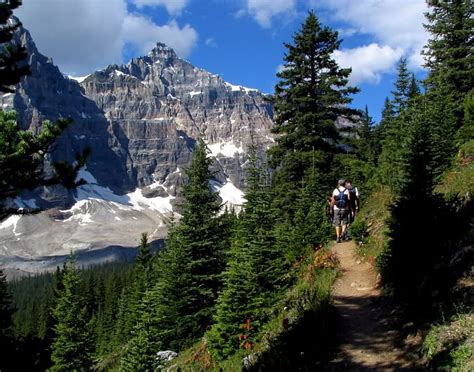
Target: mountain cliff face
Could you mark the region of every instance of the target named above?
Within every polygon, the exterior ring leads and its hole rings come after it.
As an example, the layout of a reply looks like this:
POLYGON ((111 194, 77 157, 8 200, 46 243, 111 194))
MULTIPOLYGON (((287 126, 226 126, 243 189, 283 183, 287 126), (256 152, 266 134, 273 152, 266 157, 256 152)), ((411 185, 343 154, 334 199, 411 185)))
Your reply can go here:
POLYGON ((72 191, 55 187, 24 195, 13 202, 19 207, 49 209, 34 215, 14 216, 0 223, 0 265, 9 269, 19 269, 30 272, 54 266, 71 251, 79 252, 86 265, 89 261, 84 252, 96 252, 90 257, 97 257, 97 251, 119 246, 132 247, 136 245, 141 232, 148 231, 151 239, 162 239, 166 234, 166 222, 179 200, 180 186, 184 181, 184 168, 189 165, 193 148, 198 137, 203 137, 215 159, 216 180, 212 186, 221 193, 222 200, 235 204, 242 204, 243 166, 252 130, 262 151, 271 145, 272 108, 261 93, 255 90, 229 84, 219 77, 196 67, 177 57, 173 50, 160 43, 146 56, 134 59, 127 64, 109 66, 80 80, 64 76, 52 61, 38 51, 28 31, 23 29, 16 36, 16 41, 27 47, 31 75, 22 79, 14 94, 4 94, 0 99, 3 109, 14 109, 18 114, 19 126, 37 132, 43 120, 55 120, 60 117, 71 117, 75 122, 58 141, 52 154, 52 159, 73 161, 75 154, 88 146, 92 151, 85 170, 80 175, 90 183, 72 191))
POLYGON ((253 129, 262 148, 269 146, 273 140, 269 134, 272 123, 272 109, 260 92, 226 83, 223 79, 206 71, 195 67, 188 62, 177 57, 173 50, 160 43, 146 56, 134 59, 126 65, 113 65, 92 74, 80 83, 63 75, 51 60, 39 53, 28 32, 24 29, 18 36, 18 41, 27 47, 32 73, 19 84, 16 94, 2 96, 1 101, 4 108, 13 108, 18 112, 20 125, 36 132, 44 119, 54 120, 60 117, 71 117, 75 123, 60 140, 54 153, 55 157, 73 161, 75 153, 88 145, 93 149, 87 167, 100 184, 122 193, 160 181, 170 187, 170 192, 174 194, 179 182, 178 178, 166 179, 178 168, 182 169, 189 164, 192 149, 197 138, 202 137, 215 157, 219 160, 216 164, 221 171, 218 177, 222 183, 229 179, 237 186, 242 186, 242 162, 250 137, 250 130, 253 129))
POLYGON ((195 140, 200 136, 207 142, 214 156, 218 158, 223 171, 220 177, 226 176, 236 185, 242 186, 242 156, 245 152, 251 128, 257 133, 257 141, 264 146, 272 142, 269 132, 272 125, 270 105, 264 101, 262 94, 257 91, 234 86, 223 81, 220 77, 193 66, 188 62, 177 57, 173 50, 159 43, 147 56, 135 59, 126 65, 118 66, 110 66, 87 77, 81 84, 85 95, 96 103, 97 107, 103 112, 115 138, 127 151, 126 162, 128 177, 141 187, 156 181, 165 182, 168 175, 178 168, 182 168, 188 164, 190 159, 189 151, 195 140))

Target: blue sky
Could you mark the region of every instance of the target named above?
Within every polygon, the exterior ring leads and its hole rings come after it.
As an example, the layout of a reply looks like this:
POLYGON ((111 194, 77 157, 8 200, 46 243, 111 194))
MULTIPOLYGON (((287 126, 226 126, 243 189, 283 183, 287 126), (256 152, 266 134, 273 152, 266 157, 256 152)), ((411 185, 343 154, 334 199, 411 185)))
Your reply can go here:
POLYGON ((258 89, 265 93, 271 93, 277 80, 276 71, 281 67, 285 50, 283 43, 292 41, 292 35, 299 29, 309 10, 314 10, 322 23, 338 30, 343 41, 341 48, 334 56, 341 66, 353 68, 351 82, 362 89, 354 98, 353 107, 362 108, 367 104, 371 115, 378 120, 385 97, 390 94, 395 77, 396 63, 402 55, 408 58, 410 68, 421 79, 424 75, 420 51, 428 36, 422 26, 426 9, 425 0, 25 0, 16 13, 31 33, 41 52, 51 57, 63 72, 75 76, 83 76, 112 63, 125 63, 133 57, 146 54, 158 40, 174 48, 179 55, 199 67, 220 75, 230 83, 258 89))

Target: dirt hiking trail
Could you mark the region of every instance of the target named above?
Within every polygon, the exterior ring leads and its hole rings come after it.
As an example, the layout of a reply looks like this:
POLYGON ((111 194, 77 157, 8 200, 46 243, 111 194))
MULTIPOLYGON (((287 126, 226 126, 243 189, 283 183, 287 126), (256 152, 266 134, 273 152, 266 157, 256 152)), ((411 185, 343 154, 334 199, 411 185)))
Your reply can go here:
POLYGON ((377 286, 377 278, 372 266, 368 263, 361 261, 355 256, 356 246, 354 242, 336 243, 331 250, 337 254, 340 261, 341 273, 334 286, 333 291, 334 304, 339 321, 337 335, 339 345, 329 364, 331 370, 338 371, 344 370, 355 371, 370 371, 411 370, 416 369, 404 351, 399 349, 396 344, 399 334, 393 322, 392 309, 382 295, 380 290, 377 286))

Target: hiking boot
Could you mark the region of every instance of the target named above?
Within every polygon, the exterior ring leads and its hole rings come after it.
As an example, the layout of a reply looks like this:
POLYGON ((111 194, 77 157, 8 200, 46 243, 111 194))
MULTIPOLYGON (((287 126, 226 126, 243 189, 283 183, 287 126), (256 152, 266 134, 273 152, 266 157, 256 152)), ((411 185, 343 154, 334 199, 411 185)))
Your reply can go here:
POLYGON ((336 240, 336 243, 341 243, 341 239, 339 236, 336 240))

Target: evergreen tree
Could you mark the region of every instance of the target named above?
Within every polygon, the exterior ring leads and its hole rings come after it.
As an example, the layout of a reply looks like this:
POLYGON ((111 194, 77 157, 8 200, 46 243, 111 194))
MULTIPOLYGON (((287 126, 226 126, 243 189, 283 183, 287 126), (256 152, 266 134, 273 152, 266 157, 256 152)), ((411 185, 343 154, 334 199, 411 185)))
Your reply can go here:
POLYGON ((7 370, 11 367, 10 362, 11 362, 12 344, 12 315, 14 312, 11 296, 9 292, 5 276, 2 270, 0 270, 0 347, 4 356, 5 357, 0 358, 0 370, 7 370))
POLYGON ((376 153, 374 141, 374 122, 372 118, 369 114, 367 104, 361 118, 360 126, 358 129, 357 152, 360 159, 375 165, 376 159, 376 153))
POLYGON ((157 280, 144 296, 150 307, 143 312, 134 329, 134 336, 129 346, 131 355, 126 357, 128 365, 155 361, 157 347, 181 350, 203 334, 211 325, 218 293, 222 287, 222 272, 225 266, 225 252, 229 239, 229 232, 217 215, 220 209, 218 194, 210 189, 210 182, 213 175, 210 169, 212 160, 208 158, 205 143, 200 139, 194 151, 192 163, 186 172, 189 181, 183 188, 184 202, 182 206, 182 217, 179 224, 171 226, 165 248, 158 256, 156 266, 157 280), (141 351, 139 346, 143 341, 155 346, 141 351))
POLYGON ((52 352, 51 359, 53 363, 50 371, 85 371, 90 370, 92 363, 92 341, 89 328, 85 304, 84 300, 78 292, 80 280, 75 264, 74 258, 72 256, 64 266, 62 274, 62 288, 59 293, 53 313, 55 320, 54 330, 55 334, 54 341, 52 345, 52 352))
POLYGON ((127 346, 127 350, 121 362, 120 371, 155 371, 157 367, 156 355, 159 350, 159 344, 156 337, 158 324, 154 313, 150 311, 154 305, 154 298, 151 291, 147 291, 144 296, 138 307, 138 320, 133 329, 133 336, 127 346))
POLYGON ((340 44, 337 32, 321 25, 315 14, 311 11, 300 29, 293 37, 294 44, 286 43, 287 52, 284 57, 285 63, 283 70, 277 75, 280 80, 275 87, 275 93, 272 99, 275 112, 275 125, 273 131, 277 134, 276 143, 269 151, 271 165, 277 169, 274 180, 278 207, 290 212, 298 195, 301 181, 312 164, 314 153, 316 151, 317 168, 330 179, 329 173, 331 169, 331 154, 336 152, 336 142, 339 136, 334 123, 340 117, 352 118, 358 112, 345 106, 352 101, 349 95, 358 92, 357 88, 347 86, 350 69, 340 69, 331 55, 337 50, 340 44))
POLYGON ((0 44, 2 44, 2 49, 0 52, 0 92, 10 93, 14 92, 13 86, 17 84, 23 76, 27 75, 30 71, 29 66, 24 62, 27 56, 26 49, 19 45, 13 45, 11 42, 14 33, 21 25, 17 18, 12 18, 14 8, 15 9, 21 5, 21 0, 8 0, 0 2, 0 44))
POLYGON ((124 360, 127 360, 127 365, 131 363, 131 357, 130 353, 134 353, 132 345, 136 342, 135 338, 139 336, 139 331, 143 326, 143 306, 142 301, 144 301, 145 294, 151 289, 154 284, 153 255, 148 239, 148 235, 144 232, 141 236, 139 251, 135 261, 133 279, 132 285, 123 292, 119 304, 119 316, 118 314, 115 342, 119 345, 128 344, 125 351, 124 360))
POLYGON ((263 167, 259 166, 255 148, 250 151, 249 165, 246 170, 247 176, 246 201, 237 223, 230 251, 228 264, 224 274, 224 287, 218 299, 214 325, 208 336, 212 349, 218 358, 223 358, 237 351, 242 343, 253 344, 256 336, 265 318, 265 310, 273 305, 284 285, 283 278, 287 268, 284 262, 284 253, 276 243, 276 239, 274 231, 275 216, 271 208, 271 198, 268 177, 263 167), (248 324, 245 332, 242 326, 248 324))
POLYGON ((429 126, 429 134, 431 139, 432 153, 432 158, 431 167, 435 176, 441 176, 451 165, 456 153, 456 104, 453 97, 447 89, 447 86, 440 86, 439 88, 427 91, 426 100, 423 101, 425 106, 425 119, 429 126))
POLYGON ((428 0, 429 11, 425 15, 428 22, 425 26, 431 36, 424 50, 426 65, 430 71, 427 82, 430 89, 435 89, 441 85, 445 85, 455 101, 455 112, 457 119, 457 130, 463 117, 462 108, 464 98, 474 85, 474 56, 472 52, 473 44, 472 30, 474 29, 473 7, 471 0, 452 0, 442 1, 428 0))
POLYGON ((76 155, 76 162, 73 166, 63 162, 54 162, 55 175, 49 178, 45 178, 42 167, 45 155, 55 141, 73 121, 66 119, 59 119, 56 123, 44 122, 40 133, 36 135, 28 131, 19 130, 15 112, 4 112, 0 110, 0 217, 2 213, 2 202, 7 198, 13 198, 21 191, 25 189, 33 189, 38 186, 60 184, 68 188, 74 188, 85 183, 84 179, 76 183, 77 172, 83 167, 90 152, 89 148, 85 149, 83 153, 76 155))
POLYGON ((408 70, 406 58, 403 57, 399 59, 398 68, 397 80, 395 84, 395 89, 396 90, 392 91, 393 99, 392 103, 395 116, 399 116, 403 111, 407 109, 410 98, 413 81, 413 77, 408 70))
POLYGON ((411 73, 411 77, 410 84, 408 91, 408 96, 410 101, 414 100, 417 97, 421 94, 420 88, 417 80, 414 74, 415 73, 411 73))
MULTIPOLYGON (((45 157, 54 142, 73 121, 60 118, 54 125, 47 121, 43 123, 41 132, 35 135, 27 131, 19 130, 15 112, 4 112, 0 109, 0 218, 4 217, 10 211, 4 211, 3 201, 7 198, 13 198, 21 191, 25 189, 33 189, 38 186, 45 185, 61 184, 68 188, 73 188, 86 182, 82 180, 78 183, 75 182, 78 170, 83 167, 91 149, 86 148, 82 154, 77 154, 75 166, 64 162, 53 162, 55 172, 54 176, 46 179, 41 168, 45 157)), ((26 59, 27 55, 25 47, 16 44, 12 41, 14 32, 22 25, 17 19, 12 17, 13 11, 21 4, 21 0, 6 0, 0 2, 0 42, 2 46, 0 52, 0 92, 14 93, 14 85, 20 82, 21 78, 30 72, 26 59)))
POLYGON ((395 192, 399 192, 405 177, 405 169, 404 162, 407 155, 407 144, 411 111, 408 108, 413 105, 417 95, 417 85, 412 74, 410 74, 406 66, 406 59, 401 57, 398 68, 398 74, 393 93, 393 101, 386 99, 382 118, 380 131, 382 139, 382 147, 378 164, 377 176, 379 183, 389 186, 395 192))
POLYGON ((418 303, 423 302, 429 305, 430 287, 433 272, 442 254, 439 233, 443 228, 439 221, 441 213, 439 201, 433 192, 435 180, 431 165, 432 159, 432 149, 430 133, 430 123, 425 119, 432 116, 426 111, 430 108, 424 103, 425 98, 417 103, 411 111, 408 136, 408 149, 405 159, 405 178, 397 199, 391 209, 391 216, 388 221, 389 233, 389 241, 386 249, 379 258, 379 263, 386 287, 391 288, 394 294, 405 303, 418 303))
POLYGON ((375 157, 378 163, 382 150, 382 144, 386 137, 389 128, 391 124, 394 119, 394 115, 393 104, 387 96, 384 102, 384 106, 382 112, 381 119, 378 125, 374 128, 373 139, 374 145, 375 157))
POLYGON ((130 327, 128 330, 129 332, 134 325, 138 317, 138 307, 146 291, 152 287, 154 281, 153 274, 153 254, 151 250, 151 247, 148 241, 148 235, 144 232, 141 236, 138 254, 135 261, 134 272, 134 280, 130 295, 128 299, 129 303, 128 327, 130 327))
POLYGON ((474 139, 474 89, 466 95, 464 102, 464 120, 463 125, 460 129, 457 135, 457 140, 458 144, 462 144, 469 141, 474 139))

